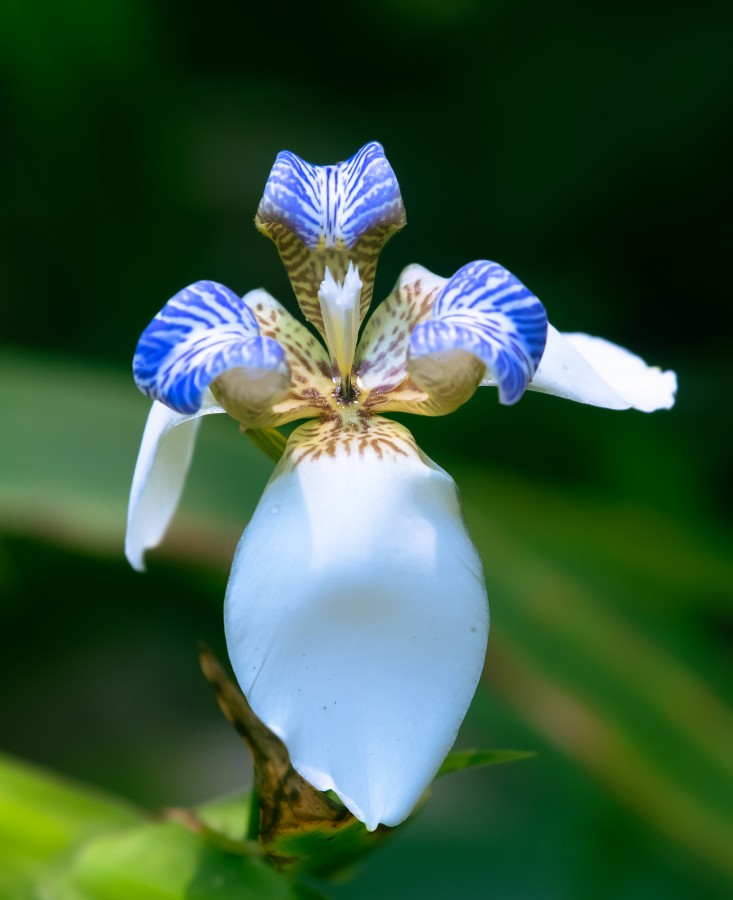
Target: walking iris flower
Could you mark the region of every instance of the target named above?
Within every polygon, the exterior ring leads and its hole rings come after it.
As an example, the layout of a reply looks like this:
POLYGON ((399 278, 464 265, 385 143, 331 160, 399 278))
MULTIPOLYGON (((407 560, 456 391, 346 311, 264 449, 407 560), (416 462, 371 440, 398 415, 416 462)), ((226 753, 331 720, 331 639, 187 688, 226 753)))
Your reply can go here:
POLYGON ((126 551, 132 566, 142 570, 144 551, 160 542, 178 501, 202 415, 226 412, 247 429, 274 428, 299 419, 309 420, 292 431, 283 455, 237 548, 225 602, 226 637, 234 672, 255 713, 286 743, 295 769, 320 790, 332 789, 367 828, 397 824, 408 816, 449 751, 476 688, 484 660, 489 620, 482 565, 464 527, 454 481, 420 451, 408 429, 383 416, 394 411, 443 416, 466 402, 480 385, 496 385, 501 404, 515 404, 527 388, 606 408, 651 411, 673 405, 676 379, 611 342, 581 334, 561 334, 548 324, 543 304, 513 275, 494 261, 472 261, 447 280, 412 264, 358 334, 370 306, 378 253, 406 220, 398 184, 380 145, 371 142, 345 163, 318 168, 285 151, 278 154, 257 213, 256 226, 276 244, 303 314, 323 339, 323 343, 263 289, 239 296, 217 282, 197 281, 171 298, 142 334, 133 362, 137 386, 154 401, 144 434, 130 498, 126 551))

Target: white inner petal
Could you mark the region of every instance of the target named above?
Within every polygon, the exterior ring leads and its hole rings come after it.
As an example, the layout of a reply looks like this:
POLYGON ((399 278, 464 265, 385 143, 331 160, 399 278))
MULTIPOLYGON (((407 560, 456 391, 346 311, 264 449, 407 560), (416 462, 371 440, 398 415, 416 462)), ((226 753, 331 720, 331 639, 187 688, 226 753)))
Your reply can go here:
POLYGON ((350 261, 344 283, 336 282, 327 266, 318 294, 328 349, 332 360, 338 365, 343 379, 349 379, 353 363, 360 322, 360 301, 362 285, 357 268, 350 261))
POLYGON ((450 749, 482 671, 488 628, 488 609, 481 565, 463 525, 454 484, 448 475, 417 452, 403 427, 387 422, 386 439, 339 440, 283 466, 274 475, 237 550, 226 600, 226 634, 234 671, 256 714, 286 742, 295 768, 319 789, 332 789, 370 830, 379 824, 396 825, 410 813, 450 749))

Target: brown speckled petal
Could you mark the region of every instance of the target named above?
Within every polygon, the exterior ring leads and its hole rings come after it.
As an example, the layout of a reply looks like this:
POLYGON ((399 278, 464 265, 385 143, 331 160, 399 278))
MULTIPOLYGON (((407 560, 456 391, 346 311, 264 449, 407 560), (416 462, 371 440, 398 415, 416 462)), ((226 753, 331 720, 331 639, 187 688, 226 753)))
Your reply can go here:
POLYGON ((298 419, 323 415, 330 407, 329 400, 335 388, 328 353, 317 337, 292 315, 276 300, 264 290, 256 290, 245 295, 244 300, 255 315, 261 334, 277 341, 283 349, 291 372, 290 388, 286 396, 272 408, 270 421, 257 427, 273 427, 298 419))

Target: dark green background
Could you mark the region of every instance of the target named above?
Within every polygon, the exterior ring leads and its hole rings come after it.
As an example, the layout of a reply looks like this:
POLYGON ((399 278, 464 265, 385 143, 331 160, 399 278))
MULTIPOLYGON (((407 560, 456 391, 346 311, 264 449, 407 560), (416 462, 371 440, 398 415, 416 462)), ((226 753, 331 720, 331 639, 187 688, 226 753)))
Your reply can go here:
POLYGON ((400 181, 409 224, 381 256, 375 297, 386 295, 403 266, 416 261, 445 276, 476 257, 505 264, 543 300, 554 325, 612 339, 680 375, 679 403, 669 414, 612 413, 533 394, 507 410, 485 389, 450 419, 408 421, 424 450, 452 473, 464 491, 468 522, 484 559, 494 619, 487 674, 461 743, 540 749, 539 759, 446 780, 424 817, 380 853, 338 896, 612 898, 726 896, 732 878, 666 820, 690 814, 684 802, 661 807, 641 768, 627 785, 602 758, 615 750, 554 717, 543 687, 561 688, 670 770, 668 801, 681 786, 732 825, 731 772, 710 762, 725 753, 731 691, 731 502, 729 257, 733 15, 729 3, 603 5, 421 0, 317 7, 123 0, 39 0, 0 7, 2 384, 4 416, 0 492, 2 747, 152 805, 193 802, 237 786, 247 765, 196 672, 195 642, 202 637, 221 649, 220 604, 233 545, 268 474, 228 421, 209 422, 179 527, 142 578, 126 569, 120 545, 128 485, 147 406, 127 374, 138 334, 169 296, 196 278, 214 278, 241 293, 261 285, 295 309, 276 251, 251 225, 274 155, 285 147, 315 163, 336 162, 372 138, 381 141, 400 181), (678 715, 678 747, 645 707, 647 690, 678 715), (720 703, 688 717, 679 672, 720 703), (582 634, 567 596, 600 611, 582 634), (648 681, 629 662, 637 651, 650 667, 648 681))

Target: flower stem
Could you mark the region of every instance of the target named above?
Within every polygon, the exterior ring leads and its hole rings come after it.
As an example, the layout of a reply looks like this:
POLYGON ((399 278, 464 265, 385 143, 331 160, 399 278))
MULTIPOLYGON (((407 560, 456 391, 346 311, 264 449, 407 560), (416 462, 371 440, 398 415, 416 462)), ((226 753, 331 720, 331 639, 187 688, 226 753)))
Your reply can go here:
POLYGON ((287 438, 275 428, 268 428, 266 429, 247 429, 244 433, 253 443, 253 444, 275 462, 279 462, 284 452, 287 442, 287 438))

